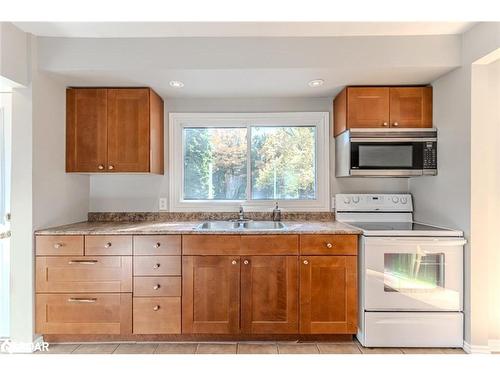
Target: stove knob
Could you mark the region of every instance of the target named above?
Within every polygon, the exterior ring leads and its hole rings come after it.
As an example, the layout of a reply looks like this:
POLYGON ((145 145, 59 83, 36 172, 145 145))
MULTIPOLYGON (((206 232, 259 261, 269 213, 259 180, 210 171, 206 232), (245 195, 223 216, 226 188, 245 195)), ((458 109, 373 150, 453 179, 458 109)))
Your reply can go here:
POLYGON ((352 199, 354 203, 359 203, 360 199, 358 196, 354 196, 352 199))
POLYGON ((349 204, 351 200, 350 199, 349 197, 344 197, 344 202, 345 204, 349 204))
POLYGON ((408 201, 406 197, 402 197, 401 199, 401 203, 404 204, 406 204, 408 201))
POLYGON ((396 196, 392 197, 393 204, 394 203, 398 203, 399 201, 399 197, 396 196))

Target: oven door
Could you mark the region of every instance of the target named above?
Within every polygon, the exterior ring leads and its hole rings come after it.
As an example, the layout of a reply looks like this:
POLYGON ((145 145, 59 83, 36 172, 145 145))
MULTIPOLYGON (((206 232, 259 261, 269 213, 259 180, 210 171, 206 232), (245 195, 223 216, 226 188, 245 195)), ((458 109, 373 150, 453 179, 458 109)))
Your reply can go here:
POLYGON ((352 138, 350 152, 350 169, 351 175, 406 175, 422 175, 424 167, 424 149, 428 143, 418 140, 396 140, 360 138, 362 139, 352 138))
POLYGON ((460 238, 394 237, 364 237, 362 249, 365 310, 372 311, 462 311, 463 297, 463 247, 465 240, 460 238))

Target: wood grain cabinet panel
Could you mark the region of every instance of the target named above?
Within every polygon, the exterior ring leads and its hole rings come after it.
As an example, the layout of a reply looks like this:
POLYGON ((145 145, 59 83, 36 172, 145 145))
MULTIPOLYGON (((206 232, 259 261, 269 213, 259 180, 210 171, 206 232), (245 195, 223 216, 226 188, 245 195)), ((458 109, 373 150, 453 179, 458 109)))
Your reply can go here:
POLYGON ((134 251, 134 255, 181 255, 181 235, 138 235, 134 237, 134 251))
POLYGON ((390 119, 391 127, 410 128, 419 128, 432 127, 432 87, 400 87, 400 88, 390 88, 390 119))
POLYGON ((182 303, 182 333, 226 334, 239 332, 240 308, 240 258, 233 256, 183 256, 183 271, 182 278, 183 282, 182 303))
POLYGON ((69 88, 66 93, 66 167, 66 172, 101 172, 106 168, 107 160, 107 90, 102 88, 89 88, 81 89, 69 88))
POLYGON ((84 236, 67 236, 63 235, 59 236, 49 235, 38 235, 36 238, 36 255, 39 256, 65 255, 84 256, 84 236))
POLYGON ((358 235, 342 235, 301 235, 300 242, 300 251, 301 255, 357 255, 358 251, 358 247, 357 243, 358 239, 358 235))
POLYGON ((133 269, 134 276, 181 276, 181 256, 134 256, 134 271, 133 269))
POLYGON ((128 256, 105 256, 103 257, 36 257, 36 292, 53 292, 57 293, 64 292, 132 292, 132 257, 128 256))
POLYGON ((350 128, 384 128, 389 126, 389 87, 349 87, 347 90, 347 121, 350 128))
POLYGON ((300 256, 300 334, 355 334, 357 330, 357 257, 353 256, 300 256))
POLYGON ((241 235, 241 247, 240 254, 245 255, 294 255, 298 254, 299 235, 241 235))
POLYGON ((133 297, 133 334, 181 334, 181 297, 163 297, 137 298, 133 297))
POLYGON ((271 334, 285 334, 298 333, 298 256, 252 256, 242 257, 241 274, 241 328, 243 333, 254 334, 266 333, 271 334))
POLYGON ((183 255, 236 255, 240 253, 240 246, 241 236, 237 235, 208 235, 203 234, 199 235, 182 235, 182 251, 183 255))
POLYGON ((85 236, 85 255, 89 255, 93 256, 98 255, 132 255, 132 236, 124 235, 93 235, 91 236, 85 236))
POLYGON ((72 294, 36 294, 36 333, 43 334, 107 334, 126 335, 132 333, 132 293, 76 293, 72 294))
POLYGON ((147 277, 134 277, 134 281, 133 292, 134 296, 144 297, 149 296, 159 297, 168 296, 181 296, 181 276, 149 276, 147 277))

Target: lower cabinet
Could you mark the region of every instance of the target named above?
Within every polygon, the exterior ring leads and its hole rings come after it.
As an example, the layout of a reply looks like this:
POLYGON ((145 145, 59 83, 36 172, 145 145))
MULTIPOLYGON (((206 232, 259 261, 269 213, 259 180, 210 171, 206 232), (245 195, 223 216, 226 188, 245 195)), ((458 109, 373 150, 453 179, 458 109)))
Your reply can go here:
POLYGON ((182 278, 183 282, 182 303, 182 333, 226 334, 239 332, 240 314, 240 260, 238 256, 183 256, 183 265, 182 278))
POLYGON ((300 334, 324 334, 328 333, 337 334, 355 334, 357 330, 357 316, 358 312, 357 301, 357 256, 300 256, 300 334))
POLYGON ((250 256, 242 257, 241 274, 241 329, 243 333, 260 334, 298 333, 298 256, 250 256))
POLYGON ((132 333, 132 293, 93 293, 53 294, 37 293, 36 298, 36 332, 47 334, 118 334, 124 335, 132 333))
POLYGON ((181 334, 181 297, 139 297, 137 298, 133 297, 133 334, 181 334))

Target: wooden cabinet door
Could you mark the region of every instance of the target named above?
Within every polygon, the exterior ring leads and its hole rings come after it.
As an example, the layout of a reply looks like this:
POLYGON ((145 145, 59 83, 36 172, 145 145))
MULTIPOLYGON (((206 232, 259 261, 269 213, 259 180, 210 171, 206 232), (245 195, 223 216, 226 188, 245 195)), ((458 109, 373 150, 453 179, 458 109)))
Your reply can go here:
POLYGON ((105 171, 107 159, 107 89, 82 89, 72 88, 67 90, 66 101, 66 172, 100 172, 105 171))
POLYGON ((108 138, 107 142, 108 150, 108 159, 107 172, 150 172, 150 158, 149 93, 149 89, 108 89, 108 138))
POLYGON ((273 334, 298 333, 298 256, 251 256, 242 258, 241 273, 241 318, 242 332, 252 334, 266 333, 273 334))
POLYGON ((240 289, 240 257, 228 256, 183 256, 183 264, 182 277, 183 281, 182 306, 182 333, 189 333, 220 334, 239 333, 240 289))
POLYGON ((432 87, 401 87, 399 88, 390 88, 390 121, 391 127, 411 128, 432 127, 432 87))
POLYGON ((301 256, 300 261, 300 333, 305 334, 355 334, 357 330, 357 256, 301 256))
POLYGON ((348 128, 380 128, 389 127, 389 88, 385 87, 349 87, 347 93, 347 122, 348 128))

